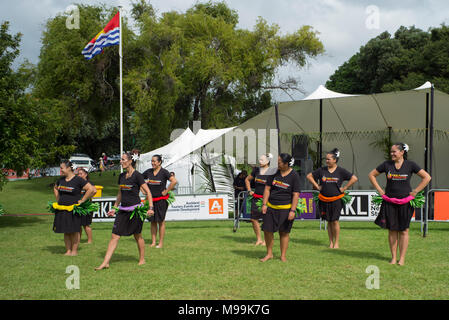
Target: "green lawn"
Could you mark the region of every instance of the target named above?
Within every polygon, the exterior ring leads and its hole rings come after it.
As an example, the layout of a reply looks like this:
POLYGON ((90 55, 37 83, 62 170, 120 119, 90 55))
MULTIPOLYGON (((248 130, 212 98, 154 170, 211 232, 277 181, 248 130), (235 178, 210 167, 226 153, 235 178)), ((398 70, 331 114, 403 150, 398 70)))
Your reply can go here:
MULTIPOLYGON (((112 223, 93 223, 94 243, 89 245, 83 236, 78 257, 64 257, 63 235, 51 232, 53 216, 1 216, 0 224, 0 299, 195 299, 236 299, 240 300, 269 299, 310 299, 449 299, 449 223, 430 223, 428 237, 422 238, 419 223, 412 223, 410 231, 410 244, 405 266, 389 265, 389 252, 386 232, 372 223, 341 221, 341 249, 335 250, 327 248, 327 232, 319 229, 319 221, 295 221, 287 254, 288 262, 282 263, 279 259, 279 236, 275 238, 275 259, 264 263, 258 261, 265 253, 265 248, 252 246, 255 239, 250 223, 241 223, 238 231, 233 233, 233 221, 167 222, 165 248, 159 249, 146 247, 146 265, 138 266, 137 248, 133 237, 123 237, 112 259, 110 269, 95 272, 94 268, 102 262, 111 233, 112 223), (80 269, 80 290, 70 290, 66 288, 66 280, 71 274, 66 274, 66 268, 73 265, 80 269), (366 273, 366 268, 371 265, 376 266, 380 273, 379 289, 366 289, 366 280, 371 274, 366 273)), ((50 177, 31 181, 9 183, 1 194, 0 201, 9 213, 29 213, 34 211, 26 204, 42 205, 40 212, 45 212, 45 202, 51 198, 50 177), (19 199, 19 190, 26 195, 27 203, 6 203, 5 199, 19 199)), ((144 237, 147 243, 150 237, 150 224, 144 223, 144 237)), ((101 177, 111 180, 110 195, 115 193, 116 177, 101 177)))

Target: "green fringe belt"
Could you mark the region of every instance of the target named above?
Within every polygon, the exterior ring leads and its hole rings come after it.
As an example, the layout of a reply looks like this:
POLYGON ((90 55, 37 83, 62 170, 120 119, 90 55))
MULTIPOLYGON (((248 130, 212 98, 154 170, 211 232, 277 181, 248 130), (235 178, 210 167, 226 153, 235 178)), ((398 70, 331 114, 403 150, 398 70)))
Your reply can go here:
POLYGON ((84 216, 90 214, 99 210, 99 204, 97 203, 92 203, 91 201, 87 201, 79 205, 78 204, 70 206, 62 206, 57 204, 57 202, 53 202, 49 201, 47 209, 52 213, 55 213, 58 209, 62 210, 73 209, 67 211, 72 211, 73 214, 84 215, 84 216))

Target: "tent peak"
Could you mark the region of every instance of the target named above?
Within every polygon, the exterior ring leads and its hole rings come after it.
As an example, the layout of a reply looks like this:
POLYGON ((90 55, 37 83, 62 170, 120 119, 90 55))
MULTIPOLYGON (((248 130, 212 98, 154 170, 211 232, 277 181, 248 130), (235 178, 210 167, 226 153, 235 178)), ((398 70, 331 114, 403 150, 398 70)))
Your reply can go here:
POLYGON ((322 99, 339 98, 355 96, 357 96, 358 95, 344 94, 340 93, 327 89, 324 85, 320 85, 315 91, 308 96, 301 100, 315 100, 322 99))
POLYGON ((428 81, 427 80, 424 84, 419 87, 418 87, 412 90, 419 90, 430 89, 432 87, 432 83, 428 81))

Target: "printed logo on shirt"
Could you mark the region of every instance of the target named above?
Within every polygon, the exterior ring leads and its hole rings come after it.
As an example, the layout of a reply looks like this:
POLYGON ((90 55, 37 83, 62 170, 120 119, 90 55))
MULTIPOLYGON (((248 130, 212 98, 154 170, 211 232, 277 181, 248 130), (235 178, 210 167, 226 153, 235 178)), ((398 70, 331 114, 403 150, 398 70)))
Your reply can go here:
POLYGON ((145 183, 152 185, 160 185, 162 181, 159 180, 145 179, 145 183))
POLYGON ((131 190, 133 186, 131 185, 126 185, 122 184, 121 186, 120 184, 120 189, 123 190, 131 190))
POLYGON ((266 182, 267 181, 259 178, 255 178, 255 183, 265 184, 266 182))
POLYGON ((322 179, 323 182, 328 183, 328 182, 331 183, 337 183, 339 180, 339 178, 331 177, 327 177, 323 176, 322 179))
POLYGON ((407 174, 394 174, 389 171, 387 175, 387 179, 395 181, 402 181, 407 180, 408 176, 407 174))
POLYGON ((69 193, 73 192, 73 189, 75 188, 71 187, 65 186, 60 185, 59 187, 58 185, 58 190, 64 192, 71 192, 69 193))
POLYGON ((273 181, 272 185, 283 189, 287 189, 291 186, 290 185, 284 182, 276 180, 273 180, 273 181))

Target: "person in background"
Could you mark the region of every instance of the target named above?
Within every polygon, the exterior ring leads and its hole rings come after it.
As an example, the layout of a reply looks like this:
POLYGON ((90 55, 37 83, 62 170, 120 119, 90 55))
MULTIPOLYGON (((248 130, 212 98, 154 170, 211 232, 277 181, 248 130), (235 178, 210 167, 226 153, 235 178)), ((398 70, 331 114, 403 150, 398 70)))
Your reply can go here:
POLYGON ((319 210, 322 216, 328 223, 329 248, 335 249, 339 249, 339 241, 340 229, 339 220, 343 207, 344 207, 342 198, 344 195, 346 190, 354 184, 358 180, 357 177, 345 169, 337 165, 340 158, 340 151, 336 148, 326 154, 326 163, 327 167, 322 167, 307 175, 308 181, 313 185, 315 189, 320 191, 319 210), (343 188, 342 186, 343 181, 349 181, 343 188))
MULTIPOLYGON (((234 179, 233 185, 234 187, 235 193, 235 209, 236 211, 239 207, 241 211, 242 209, 243 199, 238 200, 238 196, 241 192, 246 190, 245 180, 247 176, 247 172, 246 170, 242 170, 234 179)), ((237 213, 240 214, 240 213, 241 212, 237 213)))
POLYGON ((251 204, 251 208, 247 208, 247 213, 250 209, 251 215, 251 222, 257 239, 255 245, 266 245, 264 241, 262 241, 260 228, 259 221, 263 216, 261 210, 258 208, 257 203, 261 199, 263 198, 263 194, 268 176, 275 174, 277 170, 273 168, 269 169, 270 162, 273 157, 271 154, 264 154, 259 157, 259 167, 255 167, 252 171, 251 174, 246 177, 245 182, 246 187, 249 196, 252 196, 251 204), (252 191, 251 182, 254 181, 255 187, 254 191, 252 191))
POLYGON ((66 250, 65 256, 76 256, 78 253, 78 249, 80 241, 81 217, 79 214, 74 214, 73 211, 74 206, 85 202, 95 194, 95 188, 85 180, 75 175, 73 164, 69 161, 63 161, 60 165, 62 176, 56 183, 53 190, 57 202, 57 206, 53 208, 56 210, 54 218, 53 229, 54 233, 64 233, 64 239, 66 250), (84 190, 84 194, 81 192, 84 190))
MULTIPOLYGON (((83 227, 88 239, 87 243, 90 244, 92 243, 92 229, 91 227, 93 215, 91 212, 90 214, 84 215, 81 218, 80 238, 81 239, 83 227)), ((94 195, 97 191, 95 187, 94 184, 91 183, 88 172, 83 168, 78 168, 77 171, 77 175, 83 179, 94 188, 95 192, 94 195)), ((83 189, 82 193, 86 192, 83 189)))
POLYGON ((262 231, 263 229, 266 244, 267 252, 266 256, 259 261, 264 262, 273 258, 273 254, 274 232, 279 232, 280 237, 281 261, 286 262, 286 254, 289 242, 289 235, 296 215, 295 211, 298 203, 300 192, 300 179, 299 174, 291 168, 294 164, 294 160, 291 155, 283 153, 278 156, 278 171, 273 175, 268 177, 265 187, 263 197, 263 204, 262 208, 263 220, 262 231))
POLYGON ((148 219, 151 223, 151 234, 152 240, 151 247, 162 248, 164 244, 164 240, 166 228, 165 221, 166 214, 168 207, 168 202, 166 201, 169 197, 168 192, 173 190, 177 183, 175 176, 161 166, 163 161, 161 155, 154 155, 151 161, 152 167, 144 172, 143 176, 153 197, 154 207, 154 215, 148 219), (158 230, 159 225, 159 243, 156 245, 156 241, 158 230), (166 187, 168 181, 170 181, 170 186, 166 187))

